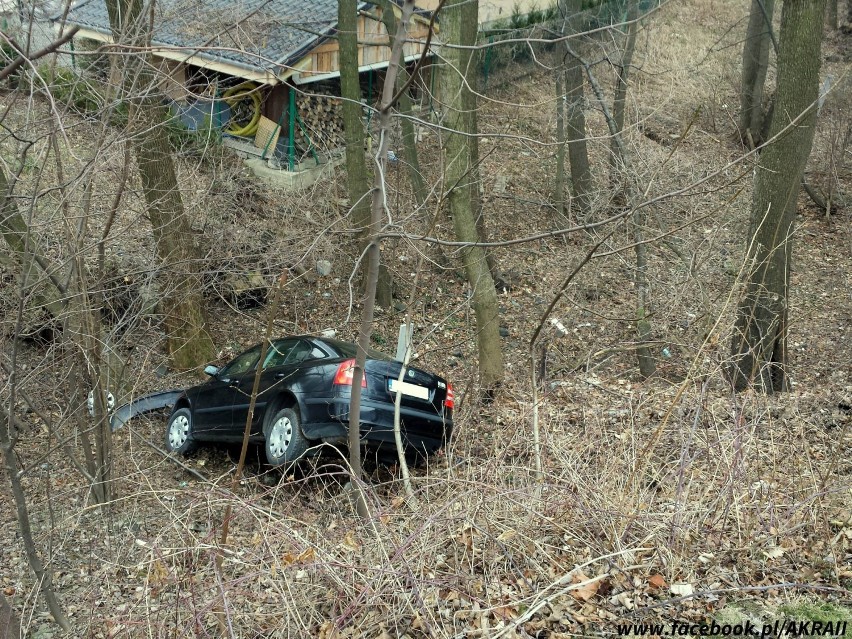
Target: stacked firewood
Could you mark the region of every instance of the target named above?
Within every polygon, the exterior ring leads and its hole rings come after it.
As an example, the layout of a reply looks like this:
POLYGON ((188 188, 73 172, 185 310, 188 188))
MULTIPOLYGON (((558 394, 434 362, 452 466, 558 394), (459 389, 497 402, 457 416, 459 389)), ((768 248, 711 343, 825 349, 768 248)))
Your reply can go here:
POLYGON ((341 100, 327 95, 302 95, 297 96, 296 106, 304 131, 298 125, 295 134, 297 148, 303 151, 307 150, 308 143, 305 137, 306 133, 315 149, 324 152, 340 147, 344 142, 344 137, 341 100))

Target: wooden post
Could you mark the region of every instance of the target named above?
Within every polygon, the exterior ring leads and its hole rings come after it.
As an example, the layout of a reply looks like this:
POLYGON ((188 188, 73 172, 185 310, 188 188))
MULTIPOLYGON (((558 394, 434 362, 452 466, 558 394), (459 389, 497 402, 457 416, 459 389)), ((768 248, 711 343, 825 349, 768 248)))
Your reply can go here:
POLYGON ((295 125, 296 103, 295 87, 291 86, 289 93, 288 135, 288 168, 290 172, 294 171, 295 165, 295 125))

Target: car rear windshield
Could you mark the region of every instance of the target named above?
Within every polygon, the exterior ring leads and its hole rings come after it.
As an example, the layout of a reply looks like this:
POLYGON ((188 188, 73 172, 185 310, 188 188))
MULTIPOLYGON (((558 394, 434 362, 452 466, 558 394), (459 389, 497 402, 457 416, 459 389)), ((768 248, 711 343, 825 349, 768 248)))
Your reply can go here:
MULTIPOLYGON (((327 343, 340 353, 344 358, 355 358, 357 355, 357 346, 354 344, 334 339, 325 338, 324 341, 327 343)), ((370 348, 366 350, 369 358, 379 360, 392 361, 393 358, 379 351, 370 348)))

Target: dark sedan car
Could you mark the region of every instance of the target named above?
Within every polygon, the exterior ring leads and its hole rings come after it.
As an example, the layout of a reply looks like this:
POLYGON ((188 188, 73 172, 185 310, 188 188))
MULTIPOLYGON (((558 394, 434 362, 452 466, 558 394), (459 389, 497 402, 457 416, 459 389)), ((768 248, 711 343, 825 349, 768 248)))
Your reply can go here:
MULTIPOLYGON (((347 438, 350 400, 356 352, 354 344, 326 338, 297 336, 271 341, 263 365, 251 430, 251 441, 264 443, 267 461, 273 465, 292 463, 302 458, 316 445, 324 442, 346 444, 347 438)), ((407 451, 428 454, 436 451, 452 436, 454 397, 452 385, 440 377, 412 367, 406 369, 402 382, 397 381, 403 364, 371 349, 366 360, 362 386, 361 437, 367 444, 381 449, 394 446, 393 421, 396 391, 401 390, 401 419, 403 440, 407 451)), ((212 377, 206 383, 187 389, 177 399, 166 429, 166 445, 169 451, 187 453, 202 441, 242 441, 261 344, 241 354, 219 370, 210 365, 205 371, 212 377)))

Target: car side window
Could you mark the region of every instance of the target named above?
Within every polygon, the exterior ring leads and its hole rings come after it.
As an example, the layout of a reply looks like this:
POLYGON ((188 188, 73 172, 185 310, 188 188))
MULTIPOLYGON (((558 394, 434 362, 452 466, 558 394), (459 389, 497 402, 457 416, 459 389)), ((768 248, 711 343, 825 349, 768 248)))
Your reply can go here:
POLYGON ((259 345, 243 353, 238 356, 228 364, 219 372, 218 377, 223 378, 231 378, 240 376, 254 369, 259 358, 260 347, 259 345))
POLYGON ((269 350, 264 367, 264 369, 280 366, 290 363, 288 359, 297 346, 300 340, 288 339, 283 340, 278 340, 270 344, 269 350))
POLYGON ((310 360, 323 358, 327 356, 323 351, 312 344, 304 340, 300 340, 298 344, 292 349, 286 363, 289 364, 296 364, 310 360))

